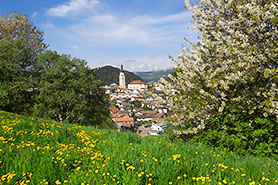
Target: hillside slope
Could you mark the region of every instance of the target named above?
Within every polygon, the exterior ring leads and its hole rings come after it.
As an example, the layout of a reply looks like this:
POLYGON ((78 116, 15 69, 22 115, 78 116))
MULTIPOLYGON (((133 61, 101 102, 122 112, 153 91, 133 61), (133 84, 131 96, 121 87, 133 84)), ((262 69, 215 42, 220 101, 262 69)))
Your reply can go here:
POLYGON ((253 182, 257 184, 262 183, 273 184, 277 183, 278 171, 278 165, 276 160, 249 156, 239 156, 219 150, 204 147, 200 145, 193 145, 180 142, 172 142, 166 137, 148 137, 144 138, 132 133, 120 133, 110 130, 100 130, 90 127, 85 127, 69 124, 56 122, 33 117, 26 117, 0 111, 0 184, 49 184, 53 185, 66 184, 76 185, 99 184, 160 184, 199 184, 203 182, 207 184, 246 184, 253 182))
POLYGON ((135 72, 136 76, 137 75, 145 81, 148 82, 157 82, 160 78, 161 77, 167 78, 168 76, 168 74, 172 74, 174 71, 171 69, 169 69, 167 70, 152 71, 146 72, 135 72))
MULTIPOLYGON (((110 66, 105 66, 103 67, 102 67, 94 69, 94 71, 96 79, 101 80, 103 86, 104 85, 109 85, 113 83, 119 84, 119 79, 120 69, 110 66)), ((125 71, 124 72, 126 80, 126 84, 127 84, 134 80, 143 80, 135 74, 131 72, 125 71)))

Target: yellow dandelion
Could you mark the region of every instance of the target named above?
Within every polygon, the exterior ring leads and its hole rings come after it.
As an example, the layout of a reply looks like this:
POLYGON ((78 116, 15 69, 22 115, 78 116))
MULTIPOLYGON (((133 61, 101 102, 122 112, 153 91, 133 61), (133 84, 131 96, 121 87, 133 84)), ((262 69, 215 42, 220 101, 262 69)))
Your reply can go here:
POLYGON ((81 169, 81 167, 77 167, 76 169, 77 171, 81 169))

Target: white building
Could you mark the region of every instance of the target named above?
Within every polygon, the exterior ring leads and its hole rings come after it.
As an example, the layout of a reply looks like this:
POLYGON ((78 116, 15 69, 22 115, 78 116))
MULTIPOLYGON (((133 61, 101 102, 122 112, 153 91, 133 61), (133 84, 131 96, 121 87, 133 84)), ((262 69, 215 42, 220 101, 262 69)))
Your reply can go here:
POLYGON ((121 65, 121 69, 119 77, 119 87, 123 89, 127 88, 126 87, 125 81, 125 77, 123 67, 123 65, 121 65))
POLYGON ((150 135, 160 135, 164 133, 165 125, 162 123, 157 123, 159 124, 152 123, 152 125, 150 129, 150 135))
POLYGON ((146 83, 140 80, 136 80, 131 82, 128 84, 128 89, 142 91, 147 90, 148 86, 146 83))

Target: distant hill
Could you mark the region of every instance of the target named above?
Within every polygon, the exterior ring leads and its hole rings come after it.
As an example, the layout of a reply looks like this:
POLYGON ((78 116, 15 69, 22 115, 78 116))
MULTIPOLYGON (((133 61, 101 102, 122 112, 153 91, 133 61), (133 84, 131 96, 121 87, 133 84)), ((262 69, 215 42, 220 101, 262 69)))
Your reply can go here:
POLYGON ((166 70, 153 71, 145 72, 135 72, 136 76, 137 75, 145 81, 148 82, 155 82, 159 80, 159 78, 162 77, 166 78, 168 74, 170 74, 174 72, 173 69, 168 69, 166 70), (159 76, 160 74, 160 77, 159 76))
MULTIPOLYGON (((96 77, 96 79, 101 80, 103 86, 104 85, 109 85, 113 83, 115 83, 119 85, 119 78, 120 70, 121 69, 110 66, 103 66, 105 67, 101 67, 93 69, 96 77)), ((143 79, 139 77, 135 74, 131 72, 125 71, 124 72, 126 80, 126 84, 128 84, 132 81, 135 80, 139 80, 144 81, 143 79)))

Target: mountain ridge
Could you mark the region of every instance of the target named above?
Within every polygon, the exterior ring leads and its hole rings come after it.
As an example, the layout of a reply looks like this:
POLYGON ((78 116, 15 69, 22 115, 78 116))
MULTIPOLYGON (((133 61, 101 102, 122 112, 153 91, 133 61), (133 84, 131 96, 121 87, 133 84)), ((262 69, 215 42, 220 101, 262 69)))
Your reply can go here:
POLYGON ((172 74, 174 72, 173 69, 168 69, 164 70, 151 71, 143 72, 133 72, 141 78, 145 80, 147 82, 157 82, 160 78, 161 77, 167 78, 168 76, 168 74, 172 74))
MULTIPOLYGON (((96 68, 93 69, 96 79, 101 81, 101 85, 109 85, 113 83, 115 83, 119 85, 119 75, 121 70, 118 68, 108 65, 105 66, 96 68)), ((145 81, 137 75, 131 72, 124 70, 125 77, 126 81, 126 85, 130 83, 131 81, 138 80, 145 81)))

